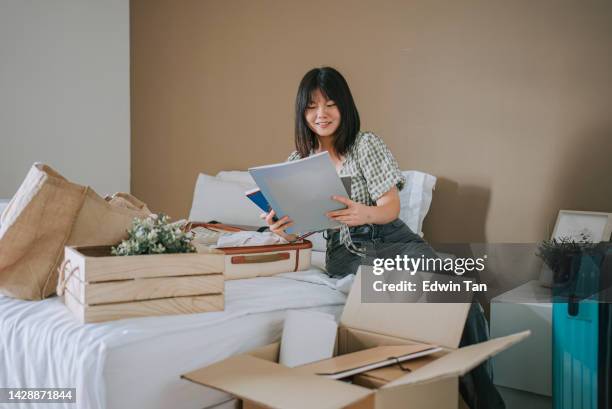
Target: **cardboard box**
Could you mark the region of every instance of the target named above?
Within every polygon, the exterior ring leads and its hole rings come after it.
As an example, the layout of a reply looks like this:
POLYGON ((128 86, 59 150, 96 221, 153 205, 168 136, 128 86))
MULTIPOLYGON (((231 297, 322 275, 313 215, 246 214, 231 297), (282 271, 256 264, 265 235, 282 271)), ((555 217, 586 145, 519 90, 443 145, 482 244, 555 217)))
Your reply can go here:
POLYGON ((431 363, 445 354, 443 353, 437 353, 427 356, 407 361, 401 363, 401 367, 396 364, 368 371, 358 375, 355 375, 352 379, 352 383, 372 389, 377 389, 405 375, 409 372, 412 372, 419 368, 431 363))
POLYGON ((336 409, 340 408, 361 409, 434 409, 457 408, 459 400, 458 378, 490 357, 527 337, 528 331, 457 349, 469 308, 469 304, 429 304, 421 303, 399 304, 369 304, 361 302, 361 281, 358 273, 348 298, 341 320, 338 335, 338 351, 340 355, 381 345, 402 345, 419 342, 442 346, 445 350, 434 359, 411 371, 375 389, 311 374, 299 368, 288 368, 277 364, 279 344, 271 345, 246 354, 235 356, 212 365, 183 375, 185 379, 226 392, 244 400, 244 408, 301 409, 336 409))
POLYGON ((63 295, 64 302, 81 323, 99 322, 127 318, 173 314, 182 314, 224 310, 224 254, 220 252, 211 252, 207 254, 169 254, 130 256, 110 256, 110 246, 83 246, 81 247, 66 247, 58 287, 58 294, 63 295))

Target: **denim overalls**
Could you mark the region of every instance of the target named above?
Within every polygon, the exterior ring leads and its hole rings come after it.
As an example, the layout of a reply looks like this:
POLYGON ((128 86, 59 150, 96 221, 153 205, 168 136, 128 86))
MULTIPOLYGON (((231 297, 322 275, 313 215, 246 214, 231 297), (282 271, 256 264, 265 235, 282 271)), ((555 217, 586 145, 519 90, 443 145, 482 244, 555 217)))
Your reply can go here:
POLYGON ((431 247, 419 236, 411 231, 402 220, 398 219, 383 225, 363 225, 349 228, 351 239, 356 246, 365 248, 367 255, 366 259, 350 252, 339 240, 339 231, 328 231, 326 258, 326 266, 327 272, 331 277, 339 278, 356 272, 360 264, 366 264, 367 260, 374 257, 383 258, 394 258, 397 254, 418 257, 422 255, 429 258, 434 258, 438 257, 431 247))

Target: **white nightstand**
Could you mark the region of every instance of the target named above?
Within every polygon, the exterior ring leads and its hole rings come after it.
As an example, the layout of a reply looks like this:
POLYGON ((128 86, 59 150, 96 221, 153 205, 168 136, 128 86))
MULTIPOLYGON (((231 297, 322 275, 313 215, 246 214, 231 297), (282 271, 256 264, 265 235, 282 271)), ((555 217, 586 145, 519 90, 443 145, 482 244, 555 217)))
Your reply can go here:
POLYGON ((497 385, 547 396, 552 396, 552 299, 551 289, 542 287, 538 281, 531 281, 494 298, 491 303, 491 337, 494 338, 525 330, 531 330, 531 336, 493 359, 494 383, 497 385))

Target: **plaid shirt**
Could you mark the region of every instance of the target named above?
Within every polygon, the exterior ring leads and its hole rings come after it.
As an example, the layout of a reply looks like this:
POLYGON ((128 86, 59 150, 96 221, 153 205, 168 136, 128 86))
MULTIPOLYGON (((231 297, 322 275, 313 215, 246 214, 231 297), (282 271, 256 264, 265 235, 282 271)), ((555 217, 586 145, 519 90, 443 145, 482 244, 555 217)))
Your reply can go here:
MULTIPOLYGON (((345 156, 342 166, 338 173, 340 177, 351 176, 351 200, 369 206, 376 205, 376 201, 394 186, 401 190, 404 186, 405 180, 394 157, 382 139, 371 132, 359 132, 354 143, 345 156)), ((364 256, 364 250, 355 246, 351 239, 348 226, 342 225, 340 232, 340 241, 353 253, 364 256)), ((300 159, 299 153, 295 151, 289 156, 288 161, 300 159)))

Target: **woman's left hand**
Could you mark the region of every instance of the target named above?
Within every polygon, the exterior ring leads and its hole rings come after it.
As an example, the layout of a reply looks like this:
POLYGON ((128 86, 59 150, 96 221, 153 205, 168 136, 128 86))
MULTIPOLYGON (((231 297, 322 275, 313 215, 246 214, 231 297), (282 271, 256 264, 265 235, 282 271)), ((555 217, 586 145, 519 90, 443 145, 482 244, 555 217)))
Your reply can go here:
POLYGON ((341 203, 347 206, 347 208, 326 213, 326 216, 341 223, 351 226, 357 226, 370 223, 371 216, 370 207, 353 201, 352 200, 342 196, 333 196, 332 199, 341 203))

